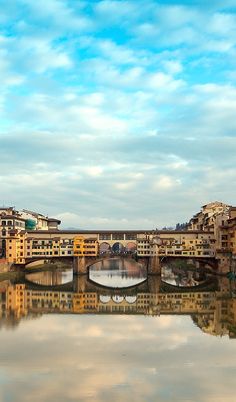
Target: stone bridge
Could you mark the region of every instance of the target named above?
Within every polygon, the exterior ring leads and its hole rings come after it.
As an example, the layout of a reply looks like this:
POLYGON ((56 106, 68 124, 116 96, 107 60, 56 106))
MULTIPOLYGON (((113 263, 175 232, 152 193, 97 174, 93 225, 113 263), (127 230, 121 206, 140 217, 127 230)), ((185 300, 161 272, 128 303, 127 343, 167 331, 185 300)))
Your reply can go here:
MULTIPOLYGON (((153 256, 141 257, 134 253, 126 253, 122 252, 118 253, 109 253, 107 252, 96 256, 70 257, 53 257, 45 259, 39 258, 31 258, 26 260, 26 266, 34 262, 41 261, 42 259, 42 263, 45 267, 45 263, 52 263, 56 265, 58 263, 67 265, 72 264, 74 274, 88 274, 90 267, 95 264, 100 263, 103 265, 104 261, 120 259, 124 263, 126 259, 135 261, 147 269, 147 274, 156 274, 160 275, 162 267, 166 264, 170 266, 177 267, 190 270, 192 269, 203 270, 206 272, 213 273, 218 272, 218 261, 214 258, 205 259, 196 257, 194 258, 173 257, 163 256, 165 257, 153 256)), ((11 270, 14 270, 17 264, 12 266, 11 270)), ((19 269, 22 267, 20 264, 19 269)))
POLYGON ((74 274, 87 274, 91 266, 97 263, 105 260, 121 258, 124 262, 125 258, 132 259, 139 263, 147 269, 148 274, 160 274, 161 272, 160 258, 157 256, 141 257, 135 256, 135 259, 132 254, 126 255, 128 254, 117 254, 113 255, 109 254, 100 255, 92 257, 83 256, 81 257, 74 257, 73 264, 73 270, 74 274))

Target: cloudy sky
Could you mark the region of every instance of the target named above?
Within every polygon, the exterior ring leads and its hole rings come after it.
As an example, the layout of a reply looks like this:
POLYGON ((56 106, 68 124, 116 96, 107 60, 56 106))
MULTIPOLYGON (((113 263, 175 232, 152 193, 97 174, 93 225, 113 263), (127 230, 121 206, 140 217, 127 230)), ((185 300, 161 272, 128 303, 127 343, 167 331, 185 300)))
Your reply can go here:
POLYGON ((160 227, 187 220, 205 203, 216 200, 236 204, 235 130, 236 126, 236 0, 193 1, 119 0, 49 0, 42 2, 31 0, 0 0, 1 9, 0 22, 0 70, 1 84, 0 103, 1 123, 0 146, 0 204, 32 209, 61 218, 65 227, 97 228, 145 228, 160 227))

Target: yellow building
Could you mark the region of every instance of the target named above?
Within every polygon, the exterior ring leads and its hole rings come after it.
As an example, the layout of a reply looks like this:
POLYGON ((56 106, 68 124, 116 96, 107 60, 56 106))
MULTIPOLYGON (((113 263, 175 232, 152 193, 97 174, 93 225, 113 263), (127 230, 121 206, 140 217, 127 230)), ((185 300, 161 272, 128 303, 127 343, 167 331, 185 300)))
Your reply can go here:
POLYGON ((164 232, 160 231, 160 232, 154 235, 138 235, 137 242, 137 255, 141 257, 142 256, 151 256, 155 255, 162 256, 171 256, 194 257, 214 257, 215 249, 214 242, 215 244, 214 236, 214 232, 192 231, 184 231, 180 232, 172 231, 164 232))
POLYGON ((98 241, 96 237, 92 238, 87 238, 81 235, 79 236, 74 237, 73 248, 73 252, 74 256, 82 257, 83 256, 97 256, 98 254, 99 249, 99 245, 98 241))
POLYGON ((25 243, 26 236, 26 232, 24 231, 18 232, 15 230, 11 230, 9 233, 9 238, 8 236, 5 240, 5 248, 6 258, 9 263, 20 264, 24 264, 25 262, 25 253, 26 241, 25 243))

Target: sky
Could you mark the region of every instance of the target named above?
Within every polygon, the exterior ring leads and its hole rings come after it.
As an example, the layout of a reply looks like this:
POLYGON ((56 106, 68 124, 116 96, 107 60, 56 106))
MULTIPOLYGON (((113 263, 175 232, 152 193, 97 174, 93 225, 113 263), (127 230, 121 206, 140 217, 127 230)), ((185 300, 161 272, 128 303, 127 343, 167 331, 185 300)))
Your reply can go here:
POLYGON ((31 0, 0 0, 0 189, 0 204, 30 209, 62 219, 62 227, 80 228, 147 229, 174 225, 178 222, 185 222, 205 204, 216 200, 235 205, 236 193, 235 139, 236 119, 236 0, 193 1, 118 0, 49 0, 42 2, 31 0))

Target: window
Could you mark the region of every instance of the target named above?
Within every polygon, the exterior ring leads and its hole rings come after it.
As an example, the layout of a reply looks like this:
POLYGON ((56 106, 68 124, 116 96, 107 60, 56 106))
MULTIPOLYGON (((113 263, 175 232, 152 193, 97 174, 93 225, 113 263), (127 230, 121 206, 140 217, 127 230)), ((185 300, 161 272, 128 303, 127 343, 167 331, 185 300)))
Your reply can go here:
POLYGON ((113 240, 124 240, 124 235, 122 232, 121 234, 119 233, 115 234, 113 234, 112 237, 113 240))
POLYGON ((136 240, 137 239, 137 235, 135 234, 127 234, 126 232, 125 236, 126 240, 136 240))
POLYGON ((107 233, 102 233, 104 234, 99 234, 99 240, 111 240, 111 234, 107 233))

